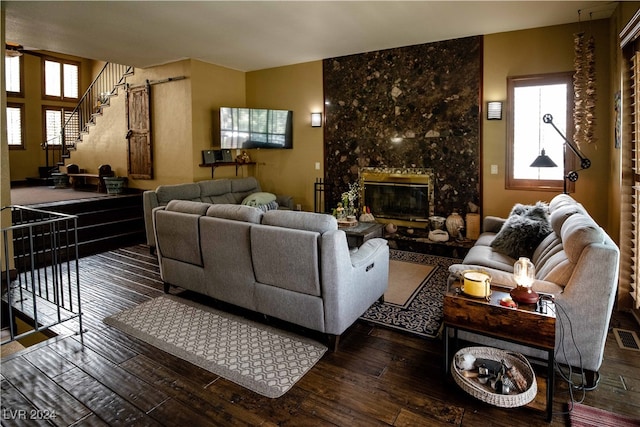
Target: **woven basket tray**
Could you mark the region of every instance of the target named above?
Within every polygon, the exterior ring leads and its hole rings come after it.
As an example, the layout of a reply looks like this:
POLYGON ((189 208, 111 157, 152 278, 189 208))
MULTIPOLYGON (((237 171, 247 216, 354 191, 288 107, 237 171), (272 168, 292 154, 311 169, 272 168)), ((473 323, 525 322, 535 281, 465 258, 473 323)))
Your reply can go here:
POLYGON ((462 349, 456 353, 456 356, 463 354, 470 354, 477 358, 493 360, 499 362, 503 359, 508 366, 515 366, 522 374, 526 380, 527 384, 527 388, 524 392, 515 394, 503 394, 497 393, 491 388, 489 384, 481 384, 477 379, 464 376, 463 371, 458 368, 455 363, 455 357, 451 367, 452 375, 456 383, 465 391, 474 397, 482 401, 498 407, 511 408, 526 405, 534 399, 537 393, 537 384, 534 372, 532 367, 525 357, 520 354, 507 352, 499 349, 488 347, 468 347, 462 349))

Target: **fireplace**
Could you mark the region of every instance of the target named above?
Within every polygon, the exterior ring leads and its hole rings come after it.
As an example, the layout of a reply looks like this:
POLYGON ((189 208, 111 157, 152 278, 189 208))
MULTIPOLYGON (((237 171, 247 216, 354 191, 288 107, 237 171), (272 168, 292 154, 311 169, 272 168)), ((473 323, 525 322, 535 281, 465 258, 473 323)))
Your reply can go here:
POLYGON ((360 173, 360 185, 362 190, 360 206, 367 206, 378 221, 383 222, 393 222, 399 225, 422 228, 427 227, 429 217, 434 215, 434 206, 433 173, 432 169, 412 168, 361 168, 360 173))

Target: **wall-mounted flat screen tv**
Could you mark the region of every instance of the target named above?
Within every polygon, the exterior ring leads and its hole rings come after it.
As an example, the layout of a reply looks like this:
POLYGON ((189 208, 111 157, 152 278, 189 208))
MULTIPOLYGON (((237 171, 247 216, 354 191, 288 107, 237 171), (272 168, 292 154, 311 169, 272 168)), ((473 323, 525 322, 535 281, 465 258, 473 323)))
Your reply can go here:
POLYGON ((283 110, 242 108, 220 107, 221 149, 237 149, 270 148, 291 149, 293 141, 292 134, 292 111, 283 110))

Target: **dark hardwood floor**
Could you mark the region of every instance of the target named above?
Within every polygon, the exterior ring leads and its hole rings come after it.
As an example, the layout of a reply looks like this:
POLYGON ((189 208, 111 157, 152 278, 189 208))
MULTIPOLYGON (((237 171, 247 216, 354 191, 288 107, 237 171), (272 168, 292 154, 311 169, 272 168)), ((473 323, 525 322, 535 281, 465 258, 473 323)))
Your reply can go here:
MULTIPOLYGON (((502 409, 487 405, 468 396, 449 378, 442 374, 442 341, 424 339, 358 321, 341 338, 339 352, 329 352, 283 397, 275 399, 266 398, 133 338, 102 323, 103 318, 162 294, 162 287, 155 258, 144 244, 80 258, 80 268, 85 332, 83 345, 74 333, 75 321, 55 328, 59 336, 3 358, 1 367, 2 407, 0 417, 3 426, 58 425, 62 426, 139 425, 191 426, 210 425, 255 425, 424 426, 445 425, 478 426, 548 425, 544 414, 528 408, 502 409)), ((630 416, 640 417, 640 353, 620 349, 610 332, 599 387, 583 396, 577 389, 572 396, 585 404, 630 416)), ((571 399, 567 383, 557 379, 552 426, 568 426, 567 404, 571 399)), ((611 326, 638 331, 638 326, 628 313, 615 313, 611 326)), ((240 313, 256 320, 261 318, 250 313, 240 313)), ((193 294, 182 292, 185 297, 199 298, 193 294)), ((313 337, 313 333, 291 329, 313 337)))

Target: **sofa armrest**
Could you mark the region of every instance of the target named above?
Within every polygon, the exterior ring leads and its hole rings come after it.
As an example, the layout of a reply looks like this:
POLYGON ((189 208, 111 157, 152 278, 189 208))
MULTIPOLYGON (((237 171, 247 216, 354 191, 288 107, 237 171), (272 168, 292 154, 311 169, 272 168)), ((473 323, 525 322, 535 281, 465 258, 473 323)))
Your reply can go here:
POLYGON ((159 206, 159 204, 156 192, 151 190, 143 191, 143 207, 145 227, 146 237, 147 243, 151 249, 155 248, 156 243, 153 225, 153 209, 159 206))
POLYGON ((288 208, 286 209, 294 210, 294 208, 293 197, 288 195, 276 195, 276 201, 278 204, 280 208, 288 208))
POLYGON ((495 233, 499 232, 506 219, 504 218, 493 216, 486 216, 483 221, 483 232, 491 232, 495 233))
POLYGON ((360 268, 366 265, 369 265, 370 262, 375 261, 377 254, 381 247, 387 245, 387 241, 383 239, 379 238, 375 238, 369 240, 365 242, 354 252, 350 253, 351 257, 351 263, 352 267, 356 268, 360 268))
POLYGON ((322 295, 325 314, 325 333, 336 335, 340 335, 352 324, 377 300, 386 292, 388 285, 389 259, 389 247, 386 240, 379 238, 372 239, 364 243, 355 254, 350 254, 345 233, 341 229, 323 233, 321 247, 321 265, 322 295))

